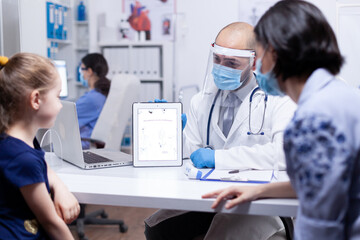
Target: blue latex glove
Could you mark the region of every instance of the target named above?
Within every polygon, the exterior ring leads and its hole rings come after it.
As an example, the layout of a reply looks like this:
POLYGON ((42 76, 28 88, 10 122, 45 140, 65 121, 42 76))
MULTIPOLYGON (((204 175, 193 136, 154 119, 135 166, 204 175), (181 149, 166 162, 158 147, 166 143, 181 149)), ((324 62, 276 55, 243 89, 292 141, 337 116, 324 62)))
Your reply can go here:
POLYGON ((196 168, 203 168, 207 167, 210 168, 214 168, 215 166, 215 151, 209 148, 200 148, 192 153, 190 157, 193 163, 196 168))
MULTIPOLYGON (((181 116, 182 124, 182 129, 183 131, 185 127, 187 122, 187 118, 186 114, 183 113, 181 116)), ((168 101, 164 99, 155 99, 154 102, 157 103, 165 103, 168 101)), ((153 101, 148 101, 151 102, 153 101)))
POLYGON ((184 112, 181 116, 182 124, 182 129, 183 131, 185 127, 187 122, 187 117, 185 113, 184 112))
POLYGON ((165 103, 168 101, 164 99, 155 99, 154 102, 157 103, 165 103))
POLYGON ((148 102, 151 103, 153 102, 158 103, 165 103, 168 101, 164 99, 154 99, 154 101, 149 100, 148 102))

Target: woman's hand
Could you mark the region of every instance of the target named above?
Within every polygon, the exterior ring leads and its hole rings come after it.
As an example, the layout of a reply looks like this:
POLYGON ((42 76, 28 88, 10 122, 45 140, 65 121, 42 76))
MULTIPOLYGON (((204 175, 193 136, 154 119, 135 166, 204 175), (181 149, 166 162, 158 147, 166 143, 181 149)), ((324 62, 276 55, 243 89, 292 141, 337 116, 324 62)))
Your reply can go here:
POLYGON ((222 200, 229 200, 224 207, 227 209, 229 209, 241 203, 252 201, 261 198, 296 198, 296 194, 292 187, 290 182, 277 182, 273 183, 251 186, 232 186, 227 188, 214 191, 203 195, 202 198, 217 198, 212 205, 212 208, 216 208, 222 200))
POLYGON ((261 191, 260 186, 232 186, 227 188, 218 190, 202 195, 202 198, 212 198, 216 197, 216 199, 212 205, 213 209, 217 207, 222 200, 228 200, 224 208, 229 209, 241 203, 247 202, 258 199, 260 195, 261 191))

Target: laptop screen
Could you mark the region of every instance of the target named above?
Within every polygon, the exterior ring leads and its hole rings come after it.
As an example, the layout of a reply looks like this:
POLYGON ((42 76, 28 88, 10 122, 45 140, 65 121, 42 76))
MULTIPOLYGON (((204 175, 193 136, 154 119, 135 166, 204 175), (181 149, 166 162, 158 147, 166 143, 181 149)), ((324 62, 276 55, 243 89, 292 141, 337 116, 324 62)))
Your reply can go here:
POLYGON ((54 60, 54 64, 60 76, 62 84, 62 89, 60 93, 60 97, 64 98, 68 96, 68 84, 67 73, 66 62, 63 60, 54 60))

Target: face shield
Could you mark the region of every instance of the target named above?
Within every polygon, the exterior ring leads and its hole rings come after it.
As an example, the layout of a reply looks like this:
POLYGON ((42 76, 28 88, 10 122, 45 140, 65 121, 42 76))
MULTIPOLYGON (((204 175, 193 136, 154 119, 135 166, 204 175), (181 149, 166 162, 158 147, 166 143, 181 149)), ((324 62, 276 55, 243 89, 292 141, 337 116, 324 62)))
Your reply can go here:
POLYGON ((234 90, 238 89, 243 86, 249 81, 252 76, 251 71, 253 64, 255 55, 255 51, 251 50, 242 50, 226 48, 219 46, 215 44, 211 44, 210 53, 208 62, 206 75, 203 87, 203 94, 207 94, 216 93, 218 89, 225 90, 234 90))

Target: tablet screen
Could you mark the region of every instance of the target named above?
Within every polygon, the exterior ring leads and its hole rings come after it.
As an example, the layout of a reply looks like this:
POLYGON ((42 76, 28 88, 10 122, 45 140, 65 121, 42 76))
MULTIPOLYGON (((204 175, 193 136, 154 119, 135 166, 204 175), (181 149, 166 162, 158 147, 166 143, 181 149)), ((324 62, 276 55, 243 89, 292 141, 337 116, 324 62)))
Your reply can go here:
POLYGON ((182 147, 181 140, 182 142, 181 115, 181 105, 178 103, 163 103, 159 104, 139 103, 140 105, 136 104, 133 110, 134 124, 133 128, 134 150, 134 165, 143 166, 163 166, 179 165, 179 157, 182 158, 181 151, 182 153, 182 147))
POLYGON ((139 147, 139 160, 143 161, 150 160, 176 160, 177 156, 177 113, 176 109, 168 109, 164 108, 162 109, 138 109, 139 147))

